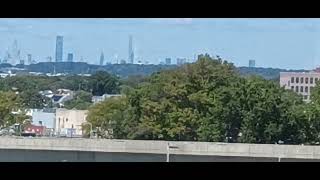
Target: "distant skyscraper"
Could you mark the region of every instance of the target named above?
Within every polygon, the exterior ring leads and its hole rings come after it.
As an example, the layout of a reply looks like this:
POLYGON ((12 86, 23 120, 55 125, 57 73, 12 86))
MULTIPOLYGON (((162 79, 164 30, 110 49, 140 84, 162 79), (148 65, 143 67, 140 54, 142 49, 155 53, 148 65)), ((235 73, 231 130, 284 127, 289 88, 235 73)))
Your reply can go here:
POLYGON ((68 53, 67 60, 69 62, 73 62, 73 54, 72 53, 68 53))
POLYGON ((31 64, 32 62, 32 55, 30 54, 27 55, 27 60, 28 64, 31 64))
POLYGON ((177 58, 177 65, 182 65, 186 63, 186 58, 177 58))
POLYGON ((129 54, 128 63, 133 64, 134 62, 134 58, 133 43, 133 39, 131 34, 129 37, 129 54))
POLYGON ((52 57, 50 56, 47 57, 47 62, 52 62, 52 57))
POLYGON ((172 64, 171 63, 171 58, 166 58, 165 60, 165 64, 168 65, 172 64))
POLYGON ((120 63, 121 64, 126 64, 126 61, 125 60, 121 60, 120 63))
POLYGON ((18 63, 24 65, 25 64, 25 60, 21 59, 20 58, 20 63, 18 63))
POLYGON ((9 59, 11 58, 10 55, 9 51, 7 50, 6 49, 6 54, 2 62, 3 63, 8 63, 9 59))
POLYGON ((103 51, 100 56, 100 66, 103 66, 104 64, 104 56, 103 51))
POLYGON ((56 62, 62 62, 63 60, 63 36, 57 36, 56 39, 56 54, 55 52, 56 57, 55 58, 56 62))
POLYGON ((18 64, 16 63, 20 63, 20 50, 18 49, 17 40, 14 40, 14 42, 12 48, 10 52, 9 51, 10 48, 8 49, 7 54, 7 62, 13 65, 18 64))
POLYGON ((249 60, 249 67, 255 67, 255 60, 249 60))

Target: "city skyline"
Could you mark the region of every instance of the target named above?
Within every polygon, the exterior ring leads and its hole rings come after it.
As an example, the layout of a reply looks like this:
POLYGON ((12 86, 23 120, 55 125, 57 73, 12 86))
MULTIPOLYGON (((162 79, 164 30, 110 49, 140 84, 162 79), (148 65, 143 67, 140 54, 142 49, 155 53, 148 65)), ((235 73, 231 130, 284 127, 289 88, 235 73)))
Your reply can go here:
POLYGON ((19 43, 20 55, 24 60, 30 53, 37 62, 46 61, 46 57, 55 57, 55 42, 56 36, 60 35, 64 37, 63 46, 63 59, 67 59, 67 52, 73 52, 73 61, 80 61, 81 57, 90 64, 99 64, 99 59, 102 48, 106 61, 114 63, 124 60, 128 61, 128 35, 132 35, 134 39, 133 49, 136 63, 148 61, 156 65, 168 57, 172 59, 174 65, 177 58, 194 59, 195 54, 209 53, 211 55, 217 55, 233 63, 237 66, 248 66, 248 60, 255 59, 257 67, 269 67, 291 69, 313 69, 320 65, 320 49, 318 41, 320 35, 319 26, 320 19, 213 19, 175 18, 167 19, 163 18, 119 19, 108 18, 92 19, 68 19, 39 19, 31 18, 29 19, 0 19, 0 58, 4 59, 7 47, 16 39, 19 43))

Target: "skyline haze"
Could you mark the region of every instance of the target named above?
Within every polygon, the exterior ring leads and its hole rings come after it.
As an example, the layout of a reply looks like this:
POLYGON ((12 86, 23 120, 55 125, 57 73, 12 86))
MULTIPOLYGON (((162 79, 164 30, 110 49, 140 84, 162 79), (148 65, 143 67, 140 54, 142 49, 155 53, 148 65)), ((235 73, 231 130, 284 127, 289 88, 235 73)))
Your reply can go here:
POLYGON ((158 64, 166 58, 172 58, 174 64, 177 58, 194 59, 194 55, 206 53, 219 56, 233 63, 237 66, 248 66, 249 59, 254 59, 257 67, 267 67, 291 69, 313 69, 320 65, 319 31, 320 19, 259 19, 255 18, 249 19, 201 18, 173 18, 169 19, 163 18, 102 18, 98 19, 86 18, 69 19, 71 18, 51 19, 46 18, 12 19, 1 18, 0 23, 0 59, 4 58, 6 50, 16 38, 23 59, 27 59, 27 54, 32 54, 33 59, 39 62, 45 61, 48 56, 55 57, 56 36, 63 35, 63 60, 67 60, 67 52, 73 52, 73 61, 80 61, 81 56, 87 62, 93 64, 99 64, 101 49, 104 53, 106 62, 116 63, 122 59, 128 61, 128 38, 131 34, 134 38, 133 47, 135 59, 135 63, 139 60, 143 62, 148 61, 154 64, 158 64))

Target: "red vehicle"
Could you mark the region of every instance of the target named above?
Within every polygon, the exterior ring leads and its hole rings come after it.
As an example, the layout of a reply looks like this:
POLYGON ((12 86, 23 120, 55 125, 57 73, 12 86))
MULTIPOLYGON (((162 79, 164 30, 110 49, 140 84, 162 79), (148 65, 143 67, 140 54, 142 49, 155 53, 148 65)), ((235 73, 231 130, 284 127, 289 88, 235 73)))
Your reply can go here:
POLYGON ((24 129, 24 133, 34 133, 38 136, 42 136, 46 134, 45 133, 46 127, 44 126, 38 126, 30 124, 30 125, 25 126, 24 129))

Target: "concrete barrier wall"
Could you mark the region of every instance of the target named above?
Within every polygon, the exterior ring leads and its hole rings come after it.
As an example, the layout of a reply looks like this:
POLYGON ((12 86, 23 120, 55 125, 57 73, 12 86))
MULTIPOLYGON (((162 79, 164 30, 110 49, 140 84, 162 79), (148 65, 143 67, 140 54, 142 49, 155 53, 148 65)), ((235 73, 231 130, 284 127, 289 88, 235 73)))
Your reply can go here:
POLYGON ((199 142, 181 142, 153 141, 131 140, 119 140, 97 139, 67 138, 12 138, 0 137, 0 149, 31 150, 65 151, 96 152, 123 153, 150 154, 167 154, 167 144, 177 147, 169 150, 171 155, 200 156, 214 156, 253 157, 290 159, 320 159, 320 146, 309 146, 287 145, 261 144, 251 144, 229 143, 199 142))

